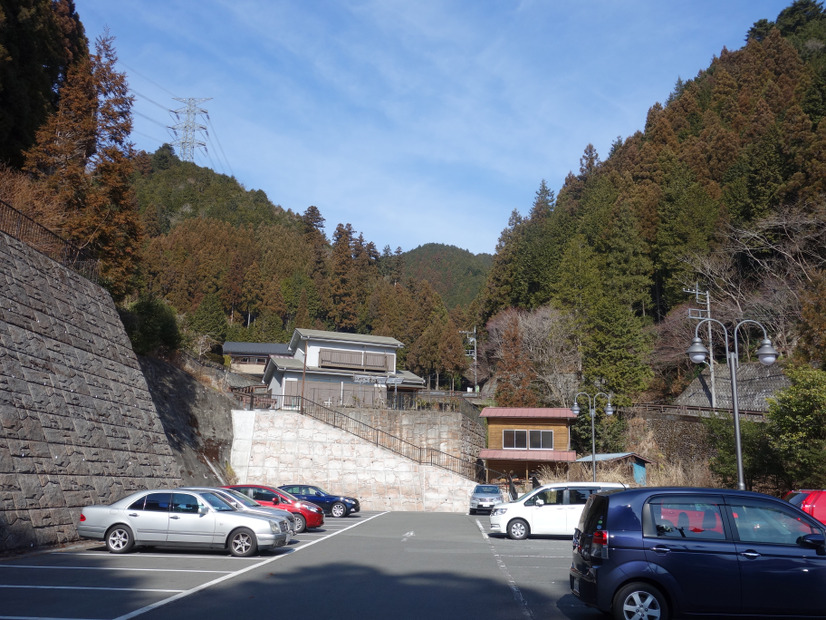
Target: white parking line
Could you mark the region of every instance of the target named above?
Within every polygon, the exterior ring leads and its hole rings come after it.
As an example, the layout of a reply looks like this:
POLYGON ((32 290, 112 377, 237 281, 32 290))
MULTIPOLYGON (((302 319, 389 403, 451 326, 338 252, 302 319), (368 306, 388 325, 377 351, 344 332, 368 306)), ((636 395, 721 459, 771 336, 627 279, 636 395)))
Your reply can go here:
POLYGON ((47 570, 68 570, 101 571, 115 571, 122 572, 126 571, 141 572, 163 572, 186 573, 213 573, 224 574, 231 573, 234 571, 222 570, 179 569, 143 568, 137 568, 127 567, 123 568, 117 567, 96 567, 74 566, 46 565, 0 565, 0 569, 20 569, 47 570))
MULTIPOLYGON (((84 590, 107 591, 151 592, 172 593, 176 593, 183 592, 183 590, 175 589, 134 588, 110 587, 80 586, 60 586, 50 585, 46 586, 28 585, 11 585, 1 584, 0 589, 29 589, 52 590, 84 590)), ((4 616, 0 616, 0 618, 7 618, 4 616)))
POLYGON ((492 554, 500 570, 504 575, 515 600, 520 607, 524 617, 532 620, 534 617, 522 593, 509 571, 504 561, 494 547, 489 536, 485 531, 481 522, 477 518, 476 523, 483 537, 487 543, 492 554))
POLYGON ((287 557, 320 542, 359 526, 377 517, 387 514, 389 512, 383 512, 372 516, 364 520, 342 529, 336 531, 326 536, 308 542, 295 549, 291 549, 284 553, 240 570, 200 585, 188 590, 182 591, 175 595, 118 617, 114 620, 128 620, 165 605, 243 574, 257 568, 287 557))

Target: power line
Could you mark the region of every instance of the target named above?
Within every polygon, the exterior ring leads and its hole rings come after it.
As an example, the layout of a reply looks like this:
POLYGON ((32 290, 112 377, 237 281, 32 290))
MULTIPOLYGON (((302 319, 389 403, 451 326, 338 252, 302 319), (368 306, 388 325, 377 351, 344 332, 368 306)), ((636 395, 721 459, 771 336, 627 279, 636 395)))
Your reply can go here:
POLYGON ((219 139, 210 118, 207 113, 206 118, 213 135, 215 136, 216 143, 218 144, 219 150, 225 161, 230 172, 233 177, 235 176, 231 166, 225 154, 219 139))

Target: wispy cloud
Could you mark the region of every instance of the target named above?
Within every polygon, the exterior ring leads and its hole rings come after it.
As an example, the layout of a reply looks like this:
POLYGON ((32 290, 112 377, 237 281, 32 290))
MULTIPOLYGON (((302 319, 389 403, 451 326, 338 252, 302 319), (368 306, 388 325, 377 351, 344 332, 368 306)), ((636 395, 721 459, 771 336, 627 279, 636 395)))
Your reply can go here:
POLYGON ((346 221, 377 245, 410 249, 427 242, 449 243, 476 252, 492 252, 513 208, 527 214, 542 178, 556 191, 569 171, 576 170, 585 145, 593 143, 604 157, 614 140, 642 128, 649 106, 666 98, 679 77, 691 79, 724 47, 739 48, 750 25, 760 18, 774 19, 788 2, 777 0, 678 0, 666 3, 655 0, 573 0, 505 2, 494 0, 339 0, 206 0, 197 4, 186 0, 144 1, 76 0, 77 9, 92 39, 108 25, 137 96, 135 141, 138 147, 153 152, 168 120, 157 104, 180 107, 170 96, 206 98, 213 132, 208 141, 210 157, 195 160, 223 172, 217 139, 237 179, 249 189, 263 189, 272 201, 299 213, 315 204, 326 218, 328 231, 346 221))

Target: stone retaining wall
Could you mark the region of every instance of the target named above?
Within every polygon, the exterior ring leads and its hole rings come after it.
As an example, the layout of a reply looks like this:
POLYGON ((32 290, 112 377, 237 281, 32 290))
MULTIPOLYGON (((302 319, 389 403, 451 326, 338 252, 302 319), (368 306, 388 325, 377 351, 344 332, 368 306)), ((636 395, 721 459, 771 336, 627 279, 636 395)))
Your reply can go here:
POLYGON ((7 235, 0 232, 0 551, 66 542, 76 538, 76 522, 83 505, 109 502, 132 490, 180 483, 180 472, 151 399, 146 382, 112 300, 105 290, 7 235))
POLYGON ((277 410, 234 410, 233 415, 233 445, 231 463, 239 481, 277 486, 294 483, 316 484, 329 492, 358 497, 364 510, 395 510, 464 512, 468 510, 469 495, 475 483, 461 476, 437 467, 415 463, 339 429, 332 427, 296 412, 277 410))

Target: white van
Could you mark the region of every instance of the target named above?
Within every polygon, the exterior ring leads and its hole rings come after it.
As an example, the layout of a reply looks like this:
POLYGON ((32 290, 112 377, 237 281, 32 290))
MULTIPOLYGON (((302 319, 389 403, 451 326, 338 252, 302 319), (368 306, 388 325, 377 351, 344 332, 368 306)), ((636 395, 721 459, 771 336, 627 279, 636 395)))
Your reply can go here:
POLYGON ((610 489, 622 489, 626 486, 621 483, 593 482, 561 482, 544 485, 530 491, 513 501, 496 505, 490 513, 490 525, 492 533, 506 533, 511 539, 522 540, 532 535, 573 535, 586 501, 591 494, 610 489))

